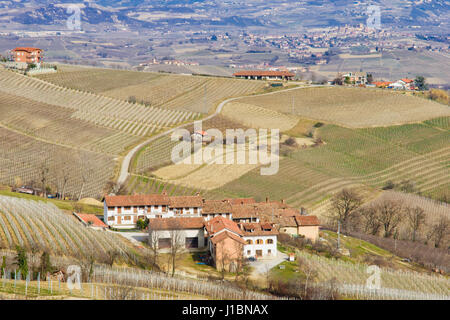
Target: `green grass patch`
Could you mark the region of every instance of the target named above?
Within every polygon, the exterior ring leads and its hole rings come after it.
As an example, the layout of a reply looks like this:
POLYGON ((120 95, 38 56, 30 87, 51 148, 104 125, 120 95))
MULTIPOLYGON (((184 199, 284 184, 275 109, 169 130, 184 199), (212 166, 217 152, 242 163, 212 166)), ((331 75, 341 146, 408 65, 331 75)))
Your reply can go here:
MULTIPOLYGON (((13 192, 9 190, 0 190, 0 195, 26 199, 37 201, 42 201, 48 203, 48 202, 52 203, 60 209, 68 211, 74 211, 73 202, 69 201, 53 199, 48 199, 33 195, 26 194, 13 192)), ((80 206, 82 212, 85 213, 100 215, 103 215, 103 207, 94 206, 85 204, 77 203, 78 206, 80 206)))

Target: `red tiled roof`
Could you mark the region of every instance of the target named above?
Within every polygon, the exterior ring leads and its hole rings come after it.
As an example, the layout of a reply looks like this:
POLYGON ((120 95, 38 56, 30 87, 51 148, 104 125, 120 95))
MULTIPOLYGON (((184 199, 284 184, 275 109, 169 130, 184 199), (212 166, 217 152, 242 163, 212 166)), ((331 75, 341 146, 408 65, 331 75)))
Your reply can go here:
POLYGON ((230 232, 226 231, 225 231, 213 237, 212 236, 211 241, 214 245, 215 244, 222 241, 227 238, 230 238, 244 245, 247 243, 240 237, 230 232))
POLYGON ((242 236, 242 232, 236 223, 229 219, 225 218, 221 216, 218 216, 206 222, 205 225, 207 231, 209 235, 213 235, 218 232, 224 229, 226 229, 242 236))
POLYGON ((295 74, 285 71, 265 71, 253 70, 249 70, 247 71, 240 71, 233 74, 233 76, 282 76, 293 77, 296 75, 295 74))
POLYGON ((255 217, 259 216, 255 206, 251 204, 249 205, 232 205, 232 213, 233 219, 243 219, 248 218, 255 217))
POLYGON ((149 229, 154 230, 172 230, 195 229, 199 229, 203 228, 204 224, 203 218, 199 217, 194 217, 190 218, 184 217, 178 218, 154 218, 149 220, 149 229))
POLYGON ((156 205, 169 205, 169 198, 167 195, 154 194, 150 195, 129 195, 109 196, 105 196, 105 202, 108 207, 123 206, 133 206, 156 205))
POLYGON ((11 51, 25 51, 31 53, 35 51, 42 51, 42 49, 31 47, 17 47, 11 51))
POLYGON ((93 214, 88 214, 78 213, 77 216, 82 220, 89 225, 89 224, 95 227, 100 227, 107 228, 107 225, 93 214))
POLYGON ((169 199, 169 207, 174 208, 178 208, 197 207, 202 207, 203 205, 203 200, 201 196, 170 196, 169 199))
POLYGON ((228 198, 224 200, 230 201, 229 202, 233 205, 242 204, 251 204, 256 202, 254 198, 228 198))
POLYGON ((232 211, 232 207, 228 200, 205 200, 203 204, 202 214, 206 214, 217 213, 219 214, 224 213, 231 213, 232 211))
POLYGON ((244 224, 240 224, 244 230, 244 236, 253 236, 274 235, 278 235, 278 231, 270 224, 268 223, 264 223, 264 228, 262 224, 258 223, 242 223, 244 224))
POLYGON ((278 222, 281 227, 296 227, 298 226, 297 222, 294 217, 280 217, 279 219, 278 217, 278 222))
POLYGON ((404 78, 400 79, 406 83, 412 83, 414 80, 406 78, 404 78))
POLYGON ((318 220, 317 216, 295 216, 295 219, 299 227, 300 226, 319 226, 320 224, 319 220, 318 220))

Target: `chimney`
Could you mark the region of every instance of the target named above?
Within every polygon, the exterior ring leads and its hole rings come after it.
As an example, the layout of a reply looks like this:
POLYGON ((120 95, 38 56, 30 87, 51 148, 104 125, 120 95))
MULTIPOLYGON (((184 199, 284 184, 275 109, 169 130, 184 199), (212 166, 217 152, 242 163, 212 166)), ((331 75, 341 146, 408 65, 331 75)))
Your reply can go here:
POLYGON ((283 199, 281 199, 281 203, 284 204, 285 202, 285 200, 283 199))
POLYGON ((164 196, 168 195, 167 194, 166 190, 163 190, 162 195, 164 196))
POLYGON ((270 202, 269 201, 269 197, 266 197, 266 203, 270 202))
POLYGON ((200 196, 200 192, 198 192, 197 191, 196 196, 200 196))

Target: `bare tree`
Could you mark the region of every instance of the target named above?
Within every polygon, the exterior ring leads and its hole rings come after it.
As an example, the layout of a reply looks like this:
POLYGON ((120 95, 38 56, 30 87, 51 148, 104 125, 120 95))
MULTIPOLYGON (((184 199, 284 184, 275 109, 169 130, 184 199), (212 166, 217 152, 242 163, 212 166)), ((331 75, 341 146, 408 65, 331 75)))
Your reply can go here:
POLYGON ((408 207, 406 208, 406 212, 408 220, 408 224, 411 230, 412 236, 412 241, 415 241, 417 233, 421 227, 425 222, 426 215, 425 214, 423 209, 417 206, 414 208, 408 207))
POLYGON ((362 209, 359 213, 363 227, 365 233, 375 235, 377 235, 381 226, 381 224, 378 218, 378 214, 376 209, 374 206, 370 206, 370 207, 362 209))
POLYGON ((385 200, 377 205, 378 217, 379 221, 384 229, 384 237, 390 237, 393 235, 402 219, 403 205, 401 201, 385 200))
POLYGON ((40 181, 42 188, 45 199, 47 196, 47 190, 46 190, 49 177, 49 168, 47 160, 44 160, 41 164, 39 168, 39 175, 40 181))
POLYGON ((106 253, 106 261, 108 265, 113 266, 114 262, 117 260, 120 255, 120 253, 116 250, 108 250, 106 253))
POLYGON ((65 193, 68 181, 69 181, 70 177, 71 170, 70 167, 69 168, 71 154, 63 153, 59 153, 57 154, 56 163, 56 175, 57 187, 59 195, 59 198, 64 200, 65 198, 65 193))
POLYGON ((149 249, 149 253, 148 257, 149 257, 148 262, 152 264, 152 268, 156 268, 154 267, 157 266, 159 254, 159 246, 158 248, 159 241, 159 237, 158 232, 149 228, 149 235, 148 239, 149 249))
POLYGON ((304 297, 308 297, 308 291, 310 282, 315 280, 317 278, 318 274, 316 269, 309 265, 309 263, 305 260, 299 257, 297 258, 299 269, 300 267, 305 275, 304 290, 304 297))
POLYGON ((180 257, 181 253, 183 253, 184 252, 185 242, 184 243, 185 237, 185 232, 179 227, 181 227, 178 222, 176 222, 173 227, 173 229, 169 231, 170 245, 169 255, 172 268, 172 276, 176 275, 175 274, 177 262, 180 257))
POLYGON ((358 193, 354 190, 344 188, 333 197, 331 203, 332 216, 330 217, 336 222, 340 222, 344 231, 346 231, 348 224, 362 204, 362 199, 358 193))
POLYGON ((448 230, 450 225, 449 223, 449 219, 445 217, 441 217, 437 223, 433 226, 432 227, 433 232, 434 244, 436 248, 439 248, 448 236, 449 234, 449 230, 448 230))

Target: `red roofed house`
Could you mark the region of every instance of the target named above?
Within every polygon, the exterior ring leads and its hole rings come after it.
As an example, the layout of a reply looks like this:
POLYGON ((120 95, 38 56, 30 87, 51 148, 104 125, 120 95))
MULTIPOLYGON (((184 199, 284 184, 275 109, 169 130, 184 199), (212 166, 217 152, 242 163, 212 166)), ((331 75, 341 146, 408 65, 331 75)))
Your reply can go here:
POLYGON ((243 238, 246 242, 246 245, 244 247, 244 257, 261 257, 270 256, 275 257, 277 254, 277 237, 279 233, 272 223, 244 223, 239 225, 243 233, 243 238))
POLYGON ((279 218, 280 231, 286 233, 293 235, 300 235, 314 242, 318 240, 319 234, 320 222, 316 216, 308 215, 294 215, 296 216, 284 217, 279 218))
POLYGON ((28 47, 16 47, 16 48, 12 50, 13 57, 15 62, 20 63, 35 64, 39 67, 42 61, 42 56, 43 50, 38 48, 28 47))
POLYGON ((154 194, 152 195, 133 195, 127 196, 123 195, 115 196, 105 196, 104 207, 104 221, 109 226, 117 228, 134 228, 138 219, 153 218, 186 217, 201 217, 201 212, 203 204, 203 199, 199 196, 168 196, 165 194, 154 194))
POLYGON ((89 214, 77 213, 74 212, 73 214, 85 225, 93 229, 102 230, 106 229, 107 225, 93 214, 89 214))
POLYGON ((220 216, 218 216, 205 223, 205 227, 208 238, 208 248, 215 265, 218 270, 234 271, 243 260, 243 251, 246 244, 245 240, 243 238, 243 233, 236 223, 230 220, 220 216))
POLYGON ((149 224, 149 242, 150 246, 154 246, 162 250, 161 252, 169 251, 172 246, 177 246, 181 249, 189 251, 193 251, 204 248, 206 244, 205 242, 204 229, 204 220, 200 217, 193 217, 189 218, 183 217, 179 217, 175 218, 158 218, 150 219, 149 224))
POLYGON ((287 71, 266 71, 251 70, 247 71, 240 71, 233 74, 234 77, 247 79, 262 80, 292 80, 295 76, 296 75, 292 73, 287 71))

